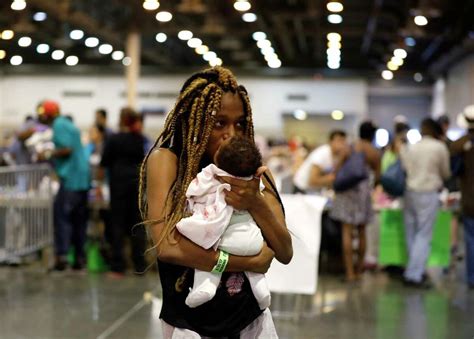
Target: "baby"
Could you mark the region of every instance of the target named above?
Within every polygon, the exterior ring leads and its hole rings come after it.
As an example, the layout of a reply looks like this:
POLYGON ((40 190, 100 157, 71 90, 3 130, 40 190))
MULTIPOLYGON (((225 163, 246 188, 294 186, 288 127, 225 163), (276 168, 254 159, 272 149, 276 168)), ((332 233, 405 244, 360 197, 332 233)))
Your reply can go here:
MULTIPOLYGON (((180 232, 195 243, 206 249, 211 248, 223 250, 231 254, 242 256, 250 256, 258 254, 261 250, 263 245, 263 237, 259 228, 248 211, 235 211, 232 206, 226 204, 224 190, 230 190, 230 184, 223 184, 217 180, 215 176, 230 176, 245 180, 251 180, 259 167, 262 166, 262 158, 260 152, 252 141, 242 137, 232 137, 221 144, 214 157, 214 163, 202 169, 188 187, 186 194, 188 201, 188 207, 192 211, 192 215, 178 222, 177 227, 180 232)), ((221 274, 198 270, 195 270, 193 287, 185 301, 188 306, 194 308, 212 299, 220 282, 221 274)), ((266 309, 270 305, 271 295, 264 274, 249 272, 245 272, 251 286, 252 291, 261 309, 266 309)), ((265 187, 260 181, 260 191, 265 187)))

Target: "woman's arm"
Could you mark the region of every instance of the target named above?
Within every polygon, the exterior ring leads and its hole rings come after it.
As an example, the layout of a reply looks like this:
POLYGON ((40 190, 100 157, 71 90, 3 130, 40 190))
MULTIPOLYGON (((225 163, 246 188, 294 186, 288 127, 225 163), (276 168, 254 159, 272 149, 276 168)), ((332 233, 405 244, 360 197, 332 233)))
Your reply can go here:
MULTIPOLYGON (((231 191, 226 192, 226 202, 238 210, 248 210, 261 230, 266 241, 271 248, 275 253, 275 258, 283 264, 288 264, 291 260, 293 253, 291 237, 287 229, 282 208, 272 189, 270 184, 264 180, 265 188, 262 194, 259 189, 259 171, 261 175, 266 167, 261 167, 257 173, 257 178, 248 181, 230 177, 221 177, 221 181, 231 184, 231 191)), ((272 180, 269 169, 267 172, 272 180)))
MULTIPOLYGON (((147 186, 148 220, 162 220, 165 215, 165 206, 166 198, 176 178, 176 174, 178 169, 178 159, 172 152, 166 149, 158 149, 151 154, 147 163, 147 186)), ((163 241, 157 246, 157 253, 158 257, 161 261, 174 264, 198 269, 206 271, 211 271, 217 261, 218 252, 211 250, 213 249, 205 250, 180 234, 175 228, 171 233, 171 237, 165 237, 163 241)), ((249 271, 261 273, 265 273, 269 267, 274 255, 273 251, 265 245, 260 254, 255 256, 243 257, 230 255, 229 261, 226 271, 249 271)), ((148 226, 154 244, 156 244, 163 230, 164 222, 158 222, 148 226)))

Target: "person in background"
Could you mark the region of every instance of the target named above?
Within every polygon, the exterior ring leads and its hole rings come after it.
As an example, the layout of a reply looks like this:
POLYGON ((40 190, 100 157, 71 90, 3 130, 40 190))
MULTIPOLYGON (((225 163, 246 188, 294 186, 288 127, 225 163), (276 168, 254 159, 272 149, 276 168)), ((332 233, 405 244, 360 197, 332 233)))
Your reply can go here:
POLYGON ((343 130, 332 130, 329 135, 329 140, 328 144, 322 145, 311 152, 296 172, 293 179, 294 184, 298 192, 318 191, 325 188, 331 188, 335 178, 334 170, 336 164, 347 147, 346 134, 343 130))
POLYGON ((459 114, 457 120, 459 126, 466 129, 468 133, 450 145, 450 151, 453 156, 462 155, 463 169, 460 178, 460 185, 462 197, 461 200, 464 229, 466 264, 466 278, 469 289, 474 289, 474 106, 467 106, 463 113, 459 114))
POLYGON ((64 271, 67 267, 66 257, 70 248, 71 241, 74 248, 74 263, 72 268, 79 270, 85 268, 86 258, 84 247, 86 240, 86 235, 88 215, 87 205, 88 193, 90 186, 90 168, 81 140, 79 129, 75 126, 71 120, 61 115, 59 105, 55 101, 45 100, 38 107, 38 116, 41 123, 52 126, 54 149, 45 151, 39 155, 39 160, 52 160, 60 182, 60 187, 54 202, 54 228, 56 261, 53 270, 64 271))
POLYGON ((406 171, 406 188, 404 198, 404 220, 406 232, 406 241, 408 249, 409 259, 404 274, 404 285, 422 288, 430 288, 432 285, 425 273, 425 267, 429 254, 433 228, 440 203, 438 195, 443 186, 443 181, 450 177, 450 168, 448 147, 443 142, 437 139, 440 135, 441 130, 437 122, 430 118, 425 118, 421 124, 422 139, 419 143, 403 148, 400 154, 403 166, 406 171))
POLYGON ((105 139, 107 139, 114 134, 114 131, 107 126, 107 112, 104 108, 100 108, 95 111, 95 125, 100 126, 104 129, 105 133, 105 139))
POLYGON ((30 149, 26 146, 25 142, 35 131, 35 119, 31 116, 27 116, 21 128, 17 131, 15 140, 9 148, 8 151, 16 165, 24 165, 33 163, 32 153, 30 149))
MULTIPOLYGON (((363 152, 365 159, 365 164, 370 174, 368 178, 361 181, 354 187, 342 192, 336 192, 333 205, 330 211, 330 217, 342 223, 342 250, 346 276, 346 281, 351 282, 357 280, 363 272, 366 247, 366 234, 365 227, 371 220, 373 214, 371 193, 375 182, 377 182, 380 176, 380 152, 373 146, 373 142, 377 128, 371 121, 366 121, 361 124, 359 128, 359 139, 353 146, 353 152, 363 152), (353 257, 353 238, 352 236, 354 228, 357 228, 358 236, 357 262, 354 268, 353 257)), ((345 161, 343 157, 340 166, 345 161)), ((347 154, 346 158, 351 154, 347 154)))
POLYGON ((382 156, 381 163, 381 173, 383 174, 390 166, 396 162, 399 156, 400 149, 407 143, 407 133, 411 127, 405 123, 407 122, 399 121, 395 122, 393 134, 393 138, 391 142, 387 147, 385 151, 382 156))
MULTIPOLYGON (((138 205, 139 168, 145 154, 144 139, 141 133, 142 124, 140 115, 130 108, 126 107, 120 111, 120 132, 113 135, 107 140, 103 151, 100 166, 107 171, 110 188, 110 210, 111 214, 110 231, 106 229, 106 236, 111 243, 111 252, 110 265, 112 276, 119 277, 124 276, 126 269, 126 261, 124 255, 124 243, 125 237, 130 237, 132 250, 132 257, 135 273, 143 273, 147 267, 145 259, 146 235, 144 227, 137 226, 141 221, 138 205)), ((99 179, 104 178, 102 169, 99 179)))

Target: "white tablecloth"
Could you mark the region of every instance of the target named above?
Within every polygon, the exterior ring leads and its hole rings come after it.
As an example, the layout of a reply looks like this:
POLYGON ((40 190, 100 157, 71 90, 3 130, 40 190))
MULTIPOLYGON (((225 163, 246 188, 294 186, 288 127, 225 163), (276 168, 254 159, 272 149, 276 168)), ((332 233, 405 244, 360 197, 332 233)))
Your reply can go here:
POLYGON ((315 294, 317 287, 318 261, 321 235, 321 217, 328 198, 311 195, 302 195, 282 194, 281 196, 285 208, 287 225, 292 237, 294 254, 292 261, 287 265, 283 265, 275 259, 266 275, 270 290, 278 293, 315 294))

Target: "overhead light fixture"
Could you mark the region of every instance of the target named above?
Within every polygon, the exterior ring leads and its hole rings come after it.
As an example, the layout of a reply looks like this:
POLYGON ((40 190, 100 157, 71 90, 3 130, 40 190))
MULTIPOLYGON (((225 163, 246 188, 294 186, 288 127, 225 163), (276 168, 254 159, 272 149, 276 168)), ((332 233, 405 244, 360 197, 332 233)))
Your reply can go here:
POLYGON ((196 53, 202 55, 208 52, 209 50, 208 46, 204 45, 199 45, 201 46, 198 46, 195 50, 196 53))
POLYGON ((423 80, 423 75, 420 73, 415 73, 413 78, 415 78, 413 79, 417 82, 422 82, 423 80))
POLYGON ((257 46, 261 49, 271 47, 271 42, 269 40, 265 39, 263 40, 261 40, 257 41, 257 46))
POLYGON ((301 109, 297 109, 293 111, 293 117, 298 120, 302 121, 306 120, 308 116, 307 112, 301 109))
POLYGON ((391 62, 400 67, 401 66, 405 63, 404 62, 402 58, 395 56, 393 56, 390 60, 391 62))
POLYGON ((399 66, 393 62, 391 61, 390 60, 387 64, 387 68, 391 71, 395 71, 398 70, 399 66))
POLYGON ((122 60, 122 64, 125 66, 130 66, 132 62, 132 61, 131 57, 124 57, 122 60))
POLYGON ((70 32, 70 38, 73 40, 79 40, 83 38, 84 36, 84 32, 81 30, 74 30, 70 32))
POLYGON ((330 69, 339 69, 340 67, 340 63, 336 62, 328 62, 327 65, 330 69))
POLYGON ((85 40, 85 45, 88 47, 93 48, 98 46, 99 44, 99 39, 95 37, 90 37, 85 40))
POLYGON ((220 66, 222 65, 222 59, 221 59, 217 57, 215 58, 210 60, 209 63, 211 67, 220 66))
POLYGON ((0 38, 4 40, 11 40, 14 36, 15 35, 13 31, 11 30, 5 30, 0 34, 0 38))
POLYGON ((66 65, 70 66, 74 66, 78 64, 79 60, 80 59, 76 56, 68 56, 65 61, 66 65))
POLYGON ((209 62, 211 60, 217 58, 217 54, 215 52, 209 51, 207 52, 203 55, 203 58, 204 60, 209 62))
POLYGON ((378 128, 375 134, 375 141, 376 145, 380 148, 382 148, 388 145, 389 141, 389 133, 386 129, 380 128, 379 130, 378 128))
POLYGON ((254 22, 258 19, 257 18, 256 14, 252 13, 244 13, 242 16, 242 20, 246 22, 254 22))
POLYGON ((156 41, 160 43, 162 43, 166 41, 167 39, 167 35, 164 33, 157 33, 155 37, 156 41))
POLYGON ((193 33, 191 31, 187 30, 183 30, 178 33, 178 38, 185 41, 191 39, 193 37, 193 33))
POLYGON ((271 47, 264 47, 260 49, 261 54, 265 55, 274 54, 275 52, 274 48, 270 46, 271 47))
POLYGON ((332 32, 327 34, 327 38, 329 41, 333 41, 340 42, 342 38, 340 34, 338 33, 332 32))
POLYGON ((0 50, 0 60, 4 59, 6 56, 6 51, 4 50, 0 50))
POLYGON ((16 66, 21 65, 23 63, 23 59, 22 57, 18 55, 15 55, 11 57, 10 62, 11 65, 16 66))
POLYGON ((412 47, 416 45, 416 40, 412 37, 406 37, 405 40, 405 44, 410 47, 412 47))
POLYGON ((18 41, 18 45, 21 47, 27 47, 31 45, 32 41, 33 40, 29 37, 21 37, 18 41))
POLYGON ((38 22, 45 21, 47 18, 47 14, 44 12, 36 12, 33 16, 33 20, 38 22))
POLYGON ((125 57, 125 53, 122 51, 114 51, 111 56, 113 60, 119 61, 123 59, 125 57))
POLYGON ((342 45, 340 41, 336 41, 332 40, 333 41, 328 41, 327 47, 329 48, 327 49, 341 49, 342 47, 342 45))
POLYGON ((334 48, 330 48, 326 50, 327 54, 328 57, 335 56, 336 56, 340 57, 341 53, 340 49, 334 48))
POLYGON ((343 6, 340 2, 334 1, 332 1, 328 3, 327 4, 326 8, 327 6, 328 11, 335 13, 337 13, 343 11, 344 7, 343 6))
POLYGON ((158 9, 160 5, 159 1, 155 0, 144 0, 143 4, 143 8, 147 10, 152 11, 158 9))
POLYGON ((393 79, 393 75, 392 71, 388 70, 384 70, 381 74, 382 78, 386 80, 391 80, 393 79))
POLYGON ((60 50, 57 50, 53 51, 51 55, 52 59, 57 60, 61 60, 63 59, 65 55, 64 51, 60 50))
POLYGON ((268 62, 268 66, 271 68, 280 68, 282 64, 282 62, 278 59, 273 59, 269 61, 268 62))
POLYGON ((266 39, 267 35, 263 32, 259 31, 252 33, 252 38, 256 41, 258 41, 266 39))
POLYGON ((279 58, 277 54, 275 53, 270 53, 272 54, 268 54, 264 55, 264 59, 268 62, 272 61, 273 60, 278 60, 279 58))
POLYGON ((421 136, 420 132, 416 129, 410 129, 407 133, 407 138, 410 144, 415 144, 420 141, 422 137, 421 136))
POLYGON ((327 18, 328 22, 332 24, 338 24, 342 23, 343 19, 341 15, 337 14, 329 14, 327 18))
POLYGON ((424 26, 428 24, 428 21, 426 17, 422 15, 417 15, 419 16, 415 16, 414 21, 416 25, 420 26, 424 26))
POLYGON ((343 111, 339 110, 333 110, 331 113, 331 115, 332 119, 338 121, 343 120, 345 115, 344 115, 343 111))
POLYGON ((200 46, 201 44, 202 46, 202 40, 198 38, 192 38, 188 40, 187 45, 192 48, 196 48, 200 46))
POLYGON ((166 11, 161 11, 156 14, 156 20, 162 22, 167 22, 171 21, 173 16, 172 15, 170 12, 166 11))
POLYGON ((11 5, 11 9, 13 10, 20 11, 26 8, 26 1, 24 0, 14 0, 11 5))
POLYGON ((113 50, 113 46, 109 44, 101 44, 103 45, 99 46, 99 53, 106 55, 112 53, 113 50))
POLYGON ((395 49, 393 55, 394 53, 394 56, 399 58, 404 59, 407 57, 407 53, 404 49, 400 48, 396 48, 398 49, 395 49))
POLYGON ((48 44, 39 44, 36 49, 37 53, 41 54, 45 54, 49 52, 50 48, 48 44))
POLYGON ((251 8, 251 4, 246 0, 238 0, 234 2, 234 8, 239 11, 247 11, 251 8))

